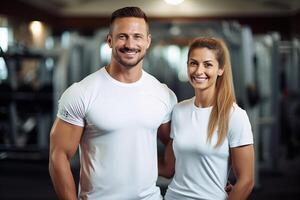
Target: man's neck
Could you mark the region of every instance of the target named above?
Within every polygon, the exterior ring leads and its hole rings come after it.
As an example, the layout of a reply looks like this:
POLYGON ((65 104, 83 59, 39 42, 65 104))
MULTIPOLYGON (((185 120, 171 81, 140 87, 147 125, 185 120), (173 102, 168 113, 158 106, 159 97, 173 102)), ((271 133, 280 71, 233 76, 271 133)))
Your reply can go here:
POLYGON ((106 66, 106 69, 108 73, 109 73, 111 77, 121 82, 128 83, 132 83, 137 81, 141 78, 142 74, 142 67, 138 65, 133 67, 129 68, 123 66, 117 65, 111 63, 106 66))

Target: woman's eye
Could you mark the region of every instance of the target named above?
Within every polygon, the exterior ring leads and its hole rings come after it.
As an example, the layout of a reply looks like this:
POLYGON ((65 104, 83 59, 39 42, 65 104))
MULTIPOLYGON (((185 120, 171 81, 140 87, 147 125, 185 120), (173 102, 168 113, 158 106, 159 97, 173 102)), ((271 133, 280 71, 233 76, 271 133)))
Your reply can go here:
POLYGON ((190 65, 193 66, 197 65, 197 63, 192 61, 191 60, 190 65))
POLYGON ((212 66, 213 65, 209 63, 205 63, 204 66, 207 68, 212 66))

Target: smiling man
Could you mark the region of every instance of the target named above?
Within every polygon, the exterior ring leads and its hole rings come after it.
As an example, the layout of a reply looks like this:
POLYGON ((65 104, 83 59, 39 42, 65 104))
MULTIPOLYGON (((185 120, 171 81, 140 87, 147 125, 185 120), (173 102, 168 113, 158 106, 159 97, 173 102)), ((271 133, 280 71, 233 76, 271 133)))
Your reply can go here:
POLYGON ((140 71, 142 66, 142 61, 145 55, 146 51, 150 45, 151 40, 151 36, 148 30, 148 26, 144 18, 130 17, 116 18, 112 19, 111 25, 110 32, 107 39, 109 45, 112 49, 112 65, 119 65, 126 68, 133 68, 138 65, 140 71))
POLYGON ((50 140, 49 170, 53 184, 59 198, 71 200, 76 199, 130 200, 157 200, 161 199, 160 191, 156 184, 158 174, 157 163, 157 135, 165 144, 169 136, 171 112, 177 101, 175 94, 165 85, 143 70, 143 59, 151 42, 146 14, 139 7, 126 7, 115 11, 111 16, 110 31, 107 37, 107 41, 112 50, 111 63, 77 83, 70 86, 63 94, 59 102, 58 114, 51 131, 50 140), (76 188, 70 165, 70 161, 79 147, 80 151, 80 170, 79 191, 77 196, 76 188))

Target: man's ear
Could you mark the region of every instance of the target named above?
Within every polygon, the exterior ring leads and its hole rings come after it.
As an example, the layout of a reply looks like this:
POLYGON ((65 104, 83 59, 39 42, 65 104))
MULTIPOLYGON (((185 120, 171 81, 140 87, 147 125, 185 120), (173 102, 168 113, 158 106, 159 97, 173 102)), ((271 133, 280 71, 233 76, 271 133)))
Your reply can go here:
POLYGON ((112 35, 110 34, 108 34, 106 38, 107 44, 108 44, 111 49, 112 47, 112 35))
POLYGON ((147 50, 150 46, 152 37, 151 34, 147 34, 149 35, 147 37, 148 41, 147 50))

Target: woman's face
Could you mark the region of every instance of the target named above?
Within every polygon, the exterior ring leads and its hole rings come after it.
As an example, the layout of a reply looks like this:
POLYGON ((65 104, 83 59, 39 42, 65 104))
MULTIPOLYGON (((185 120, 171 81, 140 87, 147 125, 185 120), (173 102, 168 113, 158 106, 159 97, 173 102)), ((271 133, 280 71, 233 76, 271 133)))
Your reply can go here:
POLYGON ((193 50, 190 53, 188 60, 187 69, 190 83, 194 88, 195 89, 202 91, 210 90, 214 90, 215 88, 217 77, 222 75, 223 73, 223 69, 221 69, 220 70, 218 61, 216 59, 215 52, 212 50, 207 49, 209 48, 197 48, 193 50))

